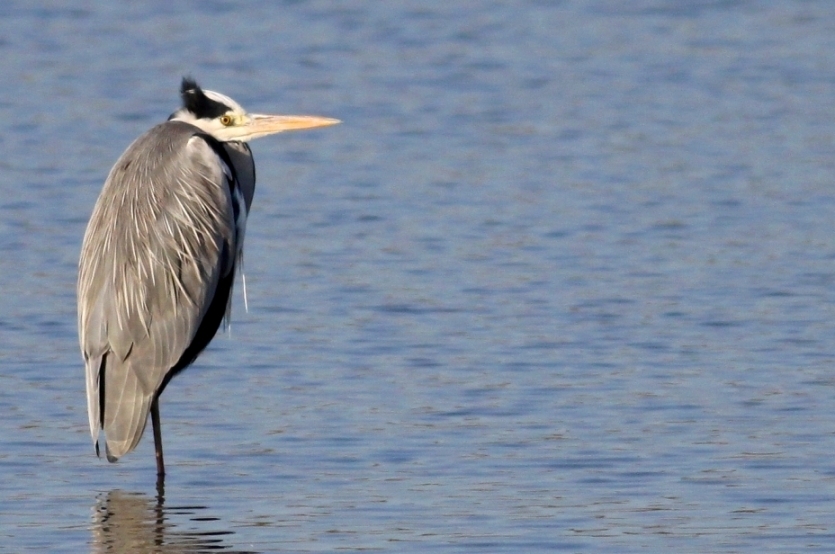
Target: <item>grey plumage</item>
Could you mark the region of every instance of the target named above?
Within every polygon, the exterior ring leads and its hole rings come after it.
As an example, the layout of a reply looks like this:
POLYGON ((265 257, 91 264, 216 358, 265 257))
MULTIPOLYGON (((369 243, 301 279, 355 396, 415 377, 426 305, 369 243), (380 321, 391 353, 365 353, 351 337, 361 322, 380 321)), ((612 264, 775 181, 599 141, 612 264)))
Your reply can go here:
MULTIPOLYGON (((229 307, 236 266, 242 253, 245 226, 255 187, 255 169, 250 149, 244 141, 280 131, 335 124, 337 120, 307 116, 263 116, 247 113, 228 97, 200 89, 193 81, 183 80, 182 92, 185 107, 135 140, 113 166, 94 209, 84 237, 79 268, 78 292, 80 345, 85 362, 89 425, 98 453, 98 434, 104 430, 107 458, 112 462, 135 448, 141 438, 152 406, 172 376, 189 365, 212 338, 229 307)), ((161 441, 157 444, 158 472, 163 475, 161 441)))
POLYGON ((79 280, 79 297, 87 299, 80 312, 81 343, 86 359, 88 396, 91 434, 98 436, 101 404, 107 407, 102 423, 106 434, 108 459, 117 459, 134 448, 143 433, 152 398, 193 339, 223 277, 228 277, 234 268, 237 237, 235 231, 231 194, 227 178, 216 161, 217 157, 193 125, 172 120, 155 127, 135 141, 118 160, 104 186, 102 197, 113 201, 97 203, 85 236, 79 280), (156 181, 166 183, 165 187, 148 186, 148 170, 153 167, 156 181), (105 383, 97 383, 103 365, 105 383), (184 206, 201 206, 196 211, 184 206), (98 393, 104 388, 103 403, 98 393))

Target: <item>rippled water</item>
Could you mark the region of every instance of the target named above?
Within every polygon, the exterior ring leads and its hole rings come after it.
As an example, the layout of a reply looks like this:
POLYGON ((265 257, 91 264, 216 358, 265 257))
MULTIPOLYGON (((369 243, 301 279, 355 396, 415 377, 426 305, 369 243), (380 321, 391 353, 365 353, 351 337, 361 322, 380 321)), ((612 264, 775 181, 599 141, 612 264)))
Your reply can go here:
POLYGON ((0 550, 56 552, 327 552, 336 550, 398 552, 829 552, 835 532, 834 420, 835 212, 835 4, 823 1, 770 2, 675 0, 480 3, 263 1, 80 2, 71 9, 58 2, 8 0, 0 6, 0 110, 5 124, 0 146, 0 443, 0 550), (75 268, 85 224, 108 169, 131 140, 174 110, 183 73, 231 96, 253 111, 320 114, 344 120, 339 127, 262 139, 253 144, 260 180, 247 232, 248 314, 238 294, 232 332, 220 335, 194 366, 170 384, 161 401, 168 470, 164 491, 156 490, 151 436, 115 466, 96 459, 90 442, 75 324, 75 268))

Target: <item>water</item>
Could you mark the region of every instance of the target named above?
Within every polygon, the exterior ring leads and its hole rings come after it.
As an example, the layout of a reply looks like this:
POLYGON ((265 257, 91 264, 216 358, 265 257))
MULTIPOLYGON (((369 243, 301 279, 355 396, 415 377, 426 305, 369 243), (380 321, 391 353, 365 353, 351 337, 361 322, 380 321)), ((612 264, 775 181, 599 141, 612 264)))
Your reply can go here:
POLYGON ((6 1, 0 8, 0 112, 6 125, 0 139, 0 392, 0 550, 66 552, 318 552, 366 550, 384 552, 829 552, 835 532, 833 325, 835 318, 835 139, 835 7, 824 1, 759 2, 694 0, 471 2, 133 2, 130 7, 94 0, 69 8, 58 2, 6 1), (84 227, 108 169, 131 140, 176 108, 179 77, 187 73, 256 112, 315 113, 344 120, 339 127, 262 139, 253 144, 260 182, 247 233, 248 314, 237 291, 233 327, 165 391, 161 405, 169 473, 162 498, 156 493, 151 436, 115 466, 96 460, 90 441, 75 323, 75 268, 84 227))

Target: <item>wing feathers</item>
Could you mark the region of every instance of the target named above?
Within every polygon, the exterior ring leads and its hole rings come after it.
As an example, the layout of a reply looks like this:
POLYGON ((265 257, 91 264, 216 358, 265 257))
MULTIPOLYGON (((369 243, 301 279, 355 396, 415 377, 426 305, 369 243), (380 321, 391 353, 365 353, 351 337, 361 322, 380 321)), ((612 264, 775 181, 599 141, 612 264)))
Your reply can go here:
POLYGON ((153 391, 149 392, 143 389, 136 372, 129 362, 108 367, 105 376, 106 381, 105 388, 106 399, 105 403, 104 426, 106 441, 106 453, 109 461, 115 461, 120 457, 133 449, 139 441, 144 430, 151 401, 153 397, 153 391))
POLYGON ((236 260, 228 253, 237 251, 234 215, 226 165, 212 146, 196 127, 180 122, 168 122, 154 128, 134 142, 113 167, 95 208, 85 235, 79 271, 79 325, 81 344, 86 362, 88 406, 91 432, 95 441, 102 421, 106 439, 108 459, 114 460, 132 450, 141 438, 153 398, 160 392, 198 332, 208 333, 201 324, 215 297, 219 282, 227 282, 236 260))

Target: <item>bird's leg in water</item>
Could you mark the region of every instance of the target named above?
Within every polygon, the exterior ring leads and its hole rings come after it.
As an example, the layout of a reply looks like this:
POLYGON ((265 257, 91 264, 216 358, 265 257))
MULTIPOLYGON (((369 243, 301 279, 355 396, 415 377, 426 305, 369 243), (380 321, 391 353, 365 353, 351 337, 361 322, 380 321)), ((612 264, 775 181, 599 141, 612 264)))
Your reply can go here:
POLYGON ((161 434, 161 430, 158 400, 158 396, 154 398, 151 407, 151 413, 155 447, 155 452, 157 468, 157 476, 162 477, 165 475, 161 434))

